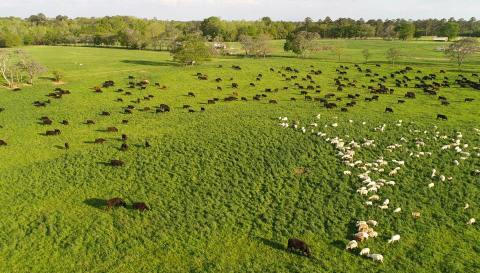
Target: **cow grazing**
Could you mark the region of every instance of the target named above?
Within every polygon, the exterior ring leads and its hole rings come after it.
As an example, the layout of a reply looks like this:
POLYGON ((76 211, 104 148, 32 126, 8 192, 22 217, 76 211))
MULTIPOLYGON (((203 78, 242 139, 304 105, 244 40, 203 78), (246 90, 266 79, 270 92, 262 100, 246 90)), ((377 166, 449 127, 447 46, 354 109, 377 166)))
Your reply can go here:
POLYGON ((98 138, 96 139, 95 139, 94 143, 97 144, 104 144, 102 143, 106 142, 106 140, 102 138, 98 138))
POLYGON ((113 159, 110 161, 110 165, 115 167, 119 167, 124 166, 125 163, 121 160, 113 159))
POLYGON ((122 120, 122 124, 128 124, 129 121, 127 120, 122 120))
POLYGON ((128 140, 128 136, 126 134, 122 134, 121 138, 122 136, 122 141, 124 141, 124 142, 128 140))
POLYGON ((269 104, 276 104, 279 103, 275 100, 269 100, 269 104))
POLYGON ((121 151, 127 151, 128 149, 128 144, 126 143, 122 143, 121 147, 120 148, 121 151))
POLYGON ((105 130, 108 132, 118 132, 119 131, 118 128, 114 127, 109 127, 105 130))
POLYGON ((447 121, 448 119, 446 115, 441 114, 437 114, 437 119, 436 117, 437 121, 439 119, 447 121))
POLYGON ((54 129, 56 130, 50 130, 46 131, 45 135, 48 136, 54 136, 62 134, 60 133, 62 132, 58 129, 54 129))
POLYGON ((0 146, 7 146, 7 142, 3 140, 0 139, 0 146))
POLYGON ((126 203, 124 200, 118 197, 117 197, 107 200, 106 205, 108 209, 110 209, 120 207, 126 207, 127 204, 126 203))
POLYGON ((385 113, 393 113, 393 109, 389 107, 386 107, 385 109, 385 113))
POLYGON ((41 124, 44 125, 50 125, 54 122, 52 120, 46 117, 41 119, 41 124))
POLYGON ((297 251, 304 255, 308 257, 310 257, 311 254, 309 246, 303 241, 299 239, 293 238, 291 239, 289 239, 288 242, 287 250, 291 252, 297 251))
POLYGON ((165 104, 161 104, 156 110, 157 114, 158 113, 170 112, 170 108, 169 106, 165 104))
POLYGON ((135 202, 137 203, 133 203, 133 209, 141 211, 141 212, 150 210, 150 208, 143 202, 135 202))
POLYGON ((147 141, 145 141, 145 147, 147 148, 151 147, 150 143, 147 141))
POLYGON ((69 124, 68 120, 64 120, 60 123, 67 126, 68 124, 69 126, 69 124))
POLYGON ((64 148, 67 150, 70 148, 69 143, 64 143, 64 148))

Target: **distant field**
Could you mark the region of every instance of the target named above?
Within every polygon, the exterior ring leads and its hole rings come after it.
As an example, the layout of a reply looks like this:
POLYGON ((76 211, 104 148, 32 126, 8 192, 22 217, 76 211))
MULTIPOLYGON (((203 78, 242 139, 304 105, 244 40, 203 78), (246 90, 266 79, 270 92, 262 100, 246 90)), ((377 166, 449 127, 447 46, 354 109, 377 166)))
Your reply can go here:
POLYGON ((479 185, 480 147, 480 91, 459 86, 455 81, 460 73, 472 81, 480 81, 472 73, 480 71, 480 56, 475 56, 461 72, 436 49, 442 43, 387 41, 324 41, 329 44, 341 43, 347 48, 340 62, 328 51, 305 60, 282 51, 283 41, 273 41, 274 56, 263 59, 236 57, 217 58, 195 67, 178 66, 166 52, 74 47, 25 47, 26 51, 52 70, 65 70, 65 85, 55 86, 46 76, 33 85, 16 92, 1 88, 0 138, 9 144, 0 148, 0 272, 426 272, 480 272, 479 185), (382 264, 358 255, 358 250, 346 251, 345 246, 356 232, 355 221, 377 219, 379 236, 359 244, 385 256, 382 264), (357 175, 368 171, 373 180, 395 181, 395 185, 385 185, 377 191, 381 199, 369 207, 364 203, 374 192, 362 197, 356 190, 365 185, 357 175), (428 95, 413 85, 420 82, 414 78, 433 73, 441 83, 446 76, 451 87, 441 87, 436 96, 428 95), (339 148, 331 141, 336 138, 359 144, 354 159, 363 161, 354 168, 343 164, 339 148), (143 213, 126 208, 106 210, 101 201, 118 196, 129 202, 144 201, 152 208, 143 213), (316 259, 310 259, 285 251, 287 239, 300 238, 309 244, 316 259), (373 94, 361 85, 377 86, 380 76, 387 76, 386 87, 394 89, 393 94, 380 94, 378 101, 366 102, 373 94), (400 47, 405 55, 395 68, 386 62, 384 53, 389 47, 400 47), (35 100, 45 101, 56 86, 71 92, 43 107, 32 106, 35 100), (336 109, 326 109, 319 101, 305 101, 300 92, 306 90, 313 99, 335 94, 328 102, 338 104, 336 109), (409 65, 414 70, 396 76, 400 81, 404 75, 411 79, 407 87, 397 87, 390 74, 409 65), (129 74, 140 80, 147 79, 152 83, 144 90, 128 89, 129 74), (334 79, 340 75, 335 70, 346 71, 342 83, 357 83, 338 92, 334 79), (96 93, 91 89, 107 80, 115 80, 115 86, 96 93), (358 94, 356 105, 343 112, 349 94, 358 94), (371 63, 365 65, 360 51, 366 47, 372 51, 371 63), (442 147, 458 140, 463 153, 442 147), (166 103, 172 110, 168 113, 155 113, 155 107, 166 103), (128 151, 120 151, 121 134, 127 134, 128 151), (224 98, 235 94, 249 101, 223 102, 224 98), (125 166, 116 168, 106 164, 112 159, 124 160, 125 166), (41 116, 47 116, 55 122, 49 126, 38 124, 41 116), (60 136, 44 136, 45 130, 61 129, 60 136), (399 165, 391 160, 406 161, 397 174, 388 175, 399 165), (279 127, 279 117, 288 117, 289 128, 279 127), (386 244, 393 234, 401 234, 399 243, 386 244), (382 158, 388 162, 381 173, 375 165, 382 158), (391 205, 385 211, 377 207, 388 197, 391 205), (416 93, 416 99, 405 99, 404 94, 410 90, 416 93), (437 96, 445 96, 451 105, 442 106, 437 96), (197 80, 197 73, 208 74, 208 80, 197 80), (119 133, 106 133, 105 128, 115 126, 119 133), (129 105, 136 106, 131 115, 123 111, 129 105), (91 144, 97 138, 106 138, 105 144, 91 144), (437 120, 437 114, 447 115, 448 121, 437 120), (414 221, 411 212, 421 212, 421 217, 414 221), (299 73, 285 71, 286 66, 298 69, 299 73), (477 224, 467 225, 469 218, 477 218, 477 224), (267 96, 257 101, 251 99, 256 94, 267 96), (372 69, 372 77, 365 77, 365 69, 372 69), (155 81, 168 88, 162 90, 154 86, 155 81), (299 78, 286 81, 282 74, 299 78), (212 98, 220 98, 215 104, 206 104, 212 98), (88 119, 95 120, 95 125, 83 124, 88 119), (388 152, 391 144, 403 145, 388 152), (314 83, 302 80, 309 74, 314 83), (356 62, 363 70, 362 74, 355 69, 356 62), (231 65, 240 65, 241 70, 232 70, 231 65), (394 113, 384 113, 386 107, 392 108, 394 113), (65 119, 69 121, 68 127, 59 123, 65 119), (100 116, 102 111, 110 112, 110 116, 100 116), (375 145, 367 146, 368 140, 374 140, 375 145), (196 111, 190 114, 184 105, 196 111), (151 144, 150 148, 143 146, 146 140, 151 144), (62 149, 66 141, 71 149, 62 149), (316 76, 312 70, 322 70, 316 76), (295 120, 298 129, 291 128, 295 120), (443 183, 440 174, 448 178, 443 183))
MULTIPOLYGON (((386 50, 390 48, 396 48, 400 49, 403 55, 400 60, 401 63, 435 66, 440 64, 445 65, 449 65, 449 60, 443 52, 438 49, 445 47, 450 43, 426 41, 402 41, 396 40, 392 41, 378 40, 321 40, 324 45, 339 46, 345 48, 344 54, 341 58, 341 62, 350 63, 360 63, 364 62, 362 54, 362 49, 369 49, 372 55, 371 62, 375 63, 383 63, 387 62, 385 55, 386 50)), ((283 51, 284 40, 276 40, 272 42, 273 54, 281 56, 293 56, 293 53, 287 53, 283 51)), ((325 51, 313 55, 312 58, 317 58, 321 60, 338 62, 337 56, 330 51, 325 51)), ((480 57, 478 54, 470 62, 471 66, 467 65, 466 68, 477 69, 480 64, 480 57)), ((241 53, 241 45, 237 43, 230 43, 229 46, 239 53, 241 53)))

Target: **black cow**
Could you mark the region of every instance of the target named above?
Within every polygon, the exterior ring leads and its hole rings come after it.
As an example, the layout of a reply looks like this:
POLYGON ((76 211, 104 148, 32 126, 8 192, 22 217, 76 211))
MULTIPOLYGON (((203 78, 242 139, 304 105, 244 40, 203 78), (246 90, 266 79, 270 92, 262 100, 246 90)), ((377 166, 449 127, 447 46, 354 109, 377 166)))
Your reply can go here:
POLYGON ((62 134, 60 133, 62 132, 58 129, 54 129, 56 130, 50 130, 46 131, 45 135, 48 136, 54 136, 62 134))
POLYGON ((447 121, 448 119, 446 115, 441 114, 437 114, 437 121, 439 119, 447 121))
POLYGON ((386 107, 385 109, 385 113, 393 113, 393 109, 389 107, 386 107))
POLYGON ((128 144, 124 143, 123 142, 120 148, 121 151, 127 151, 128 149, 128 144))

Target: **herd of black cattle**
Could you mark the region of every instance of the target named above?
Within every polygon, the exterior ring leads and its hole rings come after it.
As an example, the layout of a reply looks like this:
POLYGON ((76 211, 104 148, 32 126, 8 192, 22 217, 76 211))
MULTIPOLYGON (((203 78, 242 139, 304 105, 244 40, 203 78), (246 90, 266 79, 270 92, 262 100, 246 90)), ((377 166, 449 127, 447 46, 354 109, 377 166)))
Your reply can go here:
MULTIPOLYGON (((439 76, 447 72, 440 70, 438 74, 432 73, 425 75, 419 70, 415 72, 416 75, 412 79, 413 67, 406 67, 386 75, 377 74, 370 68, 363 68, 355 63, 354 68, 366 78, 369 78, 370 85, 362 84, 360 88, 368 90, 371 95, 364 98, 365 102, 377 102, 382 94, 393 95, 396 87, 401 88, 411 88, 415 90, 421 90, 428 96, 436 97, 441 88, 448 88, 455 84, 459 87, 480 90, 480 80, 478 74, 472 72, 470 79, 463 75, 459 75, 453 81, 446 76, 439 76), (391 87, 387 87, 389 77, 395 82, 390 82, 391 87)), ((313 95, 321 93, 322 88, 313 77, 323 74, 321 70, 311 68, 303 77, 299 69, 291 67, 284 67, 280 69, 270 68, 270 73, 278 73, 286 84, 283 88, 264 88, 260 94, 256 94, 251 98, 256 102, 268 97, 268 93, 273 93, 295 89, 295 93, 301 95, 303 100, 318 102, 328 109, 337 108, 339 103, 345 99, 349 100, 346 104, 340 107, 341 112, 347 112, 349 107, 355 107, 361 95, 357 93, 341 96, 347 88, 359 88, 357 80, 348 78, 350 67, 341 64, 336 70, 337 77, 334 78, 334 87, 338 93, 329 92, 322 96, 313 95)), ((72 93, 61 88, 56 88, 53 92, 48 94, 49 99, 42 101, 36 101, 32 104, 37 107, 46 107, 51 103, 51 99, 59 99, 72 93)), ((134 76, 128 76, 127 90, 145 90, 150 86, 150 82, 145 79, 137 81, 134 76)), ((121 112, 125 114, 132 114, 138 108, 132 104, 139 104, 143 101, 149 101, 155 97, 151 94, 130 101, 134 103, 121 108, 121 112)), ((240 86, 231 76, 229 87, 235 91, 222 99, 226 102, 237 101, 240 97, 236 91, 240 86)), ((94 93, 103 93, 105 89, 113 88, 117 84, 112 80, 107 80, 101 85, 93 88, 94 93)), ((402 98, 398 98, 398 103, 405 103, 407 99, 416 99, 416 91, 407 91, 402 98)), ((155 113, 163 113, 172 111, 168 104, 161 104, 155 108, 155 113)), ((254 81, 249 83, 249 88, 256 88, 263 78, 263 74, 259 72, 254 81)), ((43 125, 53 125, 53 120, 45 116, 39 119, 39 123, 43 125)), ((55 136, 62 133, 59 129, 45 131, 44 136, 55 136)), ((119 150, 128 151, 127 136, 122 135, 123 143, 119 150)), ((202 73, 196 73, 197 80, 209 81, 209 76, 202 73)), ((447 107, 450 103, 445 96, 437 96, 441 104, 447 107)), ((127 91, 119 87, 115 92, 128 96, 133 95, 132 91, 127 91)), ((213 81, 217 84, 216 90, 222 91, 225 87, 217 85, 225 79, 217 78, 213 81)), ((217 96, 206 101, 208 105, 215 104, 221 100, 217 96)), ((125 163, 120 160, 112 160, 109 165, 116 166, 121 166, 125 163)), ((182 105, 184 109, 191 113, 196 111, 189 105, 182 105)), ((105 132, 118 132, 117 127, 108 127, 105 132)), ((443 114, 437 114, 437 119, 448 120, 447 116, 443 114)), ((107 140, 99 138, 92 142, 99 145, 107 140)), ((394 113, 392 106, 384 108, 386 113, 394 113)), ((155 83, 155 88, 162 90, 168 87, 155 83)), ((151 111, 150 107, 146 106, 137 110, 141 111, 151 111)), ((94 120, 88 119, 84 123, 88 125, 95 124, 94 120)), ((276 99, 268 99, 268 103, 273 104, 279 103, 276 99)), ((185 94, 189 97, 196 97, 195 93, 191 91, 185 94)), ((233 70, 243 70, 239 65, 232 65, 233 70)), ((111 112, 103 111, 99 115, 110 116, 111 112)), ((0 146, 6 146, 8 142, 0 139, 0 146)), ((66 119, 59 122, 66 126, 70 124, 66 119)), ((463 102, 473 102, 474 98, 465 98, 463 102)), ((128 119, 123 119, 121 124, 128 124, 128 119)), ((242 96, 239 100, 246 101, 250 99, 242 96)), ((117 98, 117 102, 124 102, 124 98, 117 98)), ((64 143, 65 150, 69 148, 69 143, 64 143)), ((292 97, 290 101, 296 101, 298 97, 292 97)), ((206 111, 205 107, 201 107, 199 111, 206 111)), ((144 146, 149 147, 150 145, 147 140, 144 146)), ((0 108, 0 112, 4 112, 5 108, 0 108)), ((377 63, 375 67, 381 67, 377 63)), ((219 69, 224 68, 220 64, 219 69)))

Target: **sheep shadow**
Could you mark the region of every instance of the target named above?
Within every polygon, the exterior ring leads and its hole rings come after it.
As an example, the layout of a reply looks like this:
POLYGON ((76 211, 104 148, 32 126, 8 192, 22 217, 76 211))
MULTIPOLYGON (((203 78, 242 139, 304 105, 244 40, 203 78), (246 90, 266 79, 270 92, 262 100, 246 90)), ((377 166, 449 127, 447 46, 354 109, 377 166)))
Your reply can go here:
POLYGON ((92 207, 103 210, 106 207, 107 201, 103 199, 95 198, 90 198, 86 199, 82 202, 85 204, 92 207))
POLYGON ((341 240, 335 240, 331 242, 330 245, 343 251, 344 249, 345 251, 345 243, 341 240))
POLYGON ((122 63, 131 64, 141 65, 156 66, 179 66, 177 63, 169 62, 149 61, 147 60, 121 60, 122 63))

